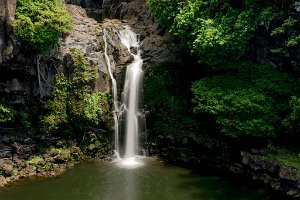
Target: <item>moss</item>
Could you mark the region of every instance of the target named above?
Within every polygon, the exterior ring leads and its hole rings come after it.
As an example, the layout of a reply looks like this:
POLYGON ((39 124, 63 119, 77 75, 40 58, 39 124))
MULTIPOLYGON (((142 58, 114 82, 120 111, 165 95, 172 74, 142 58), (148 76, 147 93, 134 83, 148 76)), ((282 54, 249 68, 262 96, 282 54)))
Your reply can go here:
POLYGON ((40 156, 34 156, 32 157, 28 160, 26 162, 27 164, 36 165, 40 164, 45 163, 45 160, 40 156))
POLYGON ((269 144, 269 150, 271 151, 267 154, 260 157, 263 159, 269 159, 277 161, 286 166, 294 168, 296 174, 299 179, 300 177, 300 150, 296 149, 292 149, 292 150, 284 148, 282 148, 271 146, 269 144))

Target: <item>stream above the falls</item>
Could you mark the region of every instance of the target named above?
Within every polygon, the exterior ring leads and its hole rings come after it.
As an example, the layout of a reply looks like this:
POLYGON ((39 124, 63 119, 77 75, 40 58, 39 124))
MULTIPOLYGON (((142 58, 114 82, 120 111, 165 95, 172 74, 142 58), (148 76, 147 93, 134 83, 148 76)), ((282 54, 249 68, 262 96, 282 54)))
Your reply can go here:
POLYGON ((77 165, 60 176, 53 178, 26 179, 1 189, 0 190, 0 200, 65 200, 69 199, 76 200, 173 200, 226 200, 263 200, 267 199, 265 190, 257 188, 253 185, 246 182, 221 177, 213 175, 204 171, 196 171, 192 169, 170 165, 152 158, 140 158, 144 165, 134 168, 123 166, 116 162, 85 162, 77 165))

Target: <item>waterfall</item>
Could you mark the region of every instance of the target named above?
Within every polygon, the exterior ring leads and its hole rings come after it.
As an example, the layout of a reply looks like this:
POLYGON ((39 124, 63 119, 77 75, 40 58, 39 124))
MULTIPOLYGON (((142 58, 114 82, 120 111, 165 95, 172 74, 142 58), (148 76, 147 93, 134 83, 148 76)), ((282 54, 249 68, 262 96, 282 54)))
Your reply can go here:
POLYGON ((142 87, 143 73, 142 67, 143 61, 141 57, 141 52, 139 48, 140 43, 139 36, 133 32, 129 26, 124 26, 124 29, 119 31, 119 36, 122 44, 127 48, 129 52, 134 58, 133 62, 127 66, 124 87, 122 95, 122 104, 125 109, 125 137, 126 135, 125 144, 125 158, 129 158, 133 157, 138 154, 139 133, 141 132, 140 119, 143 116, 139 110, 140 98, 140 92, 142 87))
POLYGON ((104 47, 105 53, 104 51, 105 59, 110 77, 112 81, 112 85, 113 103, 113 110, 114 128, 114 133, 115 137, 114 140, 115 144, 115 148, 114 150, 117 157, 118 158, 120 157, 119 154, 119 115, 120 113, 118 104, 117 89, 117 84, 112 72, 110 59, 107 52, 108 48, 108 44, 107 41, 109 38, 106 29, 103 29, 103 38, 105 45, 105 49, 104 47))
POLYGON ((122 30, 120 30, 118 35, 120 39, 122 44, 126 47, 128 51, 134 58, 132 63, 127 66, 123 90, 122 94, 121 103, 118 102, 117 85, 116 80, 113 75, 112 70, 111 63, 110 59, 108 55, 108 41, 112 39, 110 39, 106 29, 103 29, 103 38, 105 45, 105 50, 104 54, 110 77, 112 81, 113 105, 114 126, 115 144, 115 153, 120 161, 120 146, 119 141, 120 135, 120 131, 123 131, 125 134, 124 156, 123 165, 130 166, 135 166, 141 164, 133 159, 139 154, 139 138, 142 136, 139 134, 146 132, 143 130, 145 127, 145 117, 139 108, 141 101, 141 91, 143 82, 143 76, 144 74, 142 68, 143 61, 141 57, 141 52, 139 48, 140 42, 139 35, 134 33, 129 26, 126 25, 122 30), (119 130, 120 124, 122 122, 124 122, 124 130, 119 130))

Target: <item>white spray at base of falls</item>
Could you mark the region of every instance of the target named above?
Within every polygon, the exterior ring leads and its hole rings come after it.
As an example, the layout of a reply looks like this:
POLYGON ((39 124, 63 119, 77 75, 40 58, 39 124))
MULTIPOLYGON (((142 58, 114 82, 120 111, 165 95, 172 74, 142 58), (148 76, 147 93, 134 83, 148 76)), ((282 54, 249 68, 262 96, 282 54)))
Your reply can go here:
POLYGON ((124 87, 122 94, 122 99, 121 106, 119 106, 118 98, 117 93, 117 84, 112 72, 111 63, 110 59, 108 55, 108 44, 109 36, 105 28, 103 31, 103 38, 105 45, 105 58, 108 69, 112 81, 113 105, 113 109, 115 138, 115 153, 118 159, 116 160, 120 160, 120 145, 119 147, 120 129, 119 131, 120 124, 119 117, 125 122, 124 129, 125 133, 124 158, 121 164, 124 166, 139 166, 142 164, 140 162, 135 160, 135 158, 138 154, 139 146, 139 135, 145 126, 145 117, 143 113, 139 109, 141 95, 141 91, 143 82, 143 77, 144 73, 142 69, 143 61, 141 57, 141 52, 139 48, 140 44, 139 36, 133 32, 129 26, 124 26, 124 28, 119 31, 119 37, 123 45, 127 48, 128 52, 132 55, 134 59, 132 63, 127 66, 124 87))

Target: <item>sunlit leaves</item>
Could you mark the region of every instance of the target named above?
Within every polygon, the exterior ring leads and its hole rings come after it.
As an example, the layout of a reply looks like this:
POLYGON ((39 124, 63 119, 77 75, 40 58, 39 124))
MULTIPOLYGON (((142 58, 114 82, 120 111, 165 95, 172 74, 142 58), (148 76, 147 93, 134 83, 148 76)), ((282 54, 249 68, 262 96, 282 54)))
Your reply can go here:
POLYGON ((13 108, 8 104, 4 103, 0 101, 0 123, 3 122, 8 122, 13 120, 15 112, 13 108))
POLYGON ((148 3, 153 14, 163 26, 181 39, 182 43, 190 49, 192 54, 198 58, 199 63, 202 63, 210 65, 221 63, 230 59, 231 60, 239 59, 246 49, 247 45, 258 25, 267 20, 269 20, 273 10, 273 5, 261 4, 259 2, 246 0, 240 1, 199 0, 191 1, 177 1, 159 0, 147 0, 148 3))
POLYGON ((21 41, 25 43, 30 46, 37 51, 43 51, 48 49, 57 43, 60 37, 64 34, 68 33, 72 26, 72 18, 65 9, 63 3, 59 0, 18 0, 17 4, 16 15, 16 19, 14 23, 14 27, 21 41))

